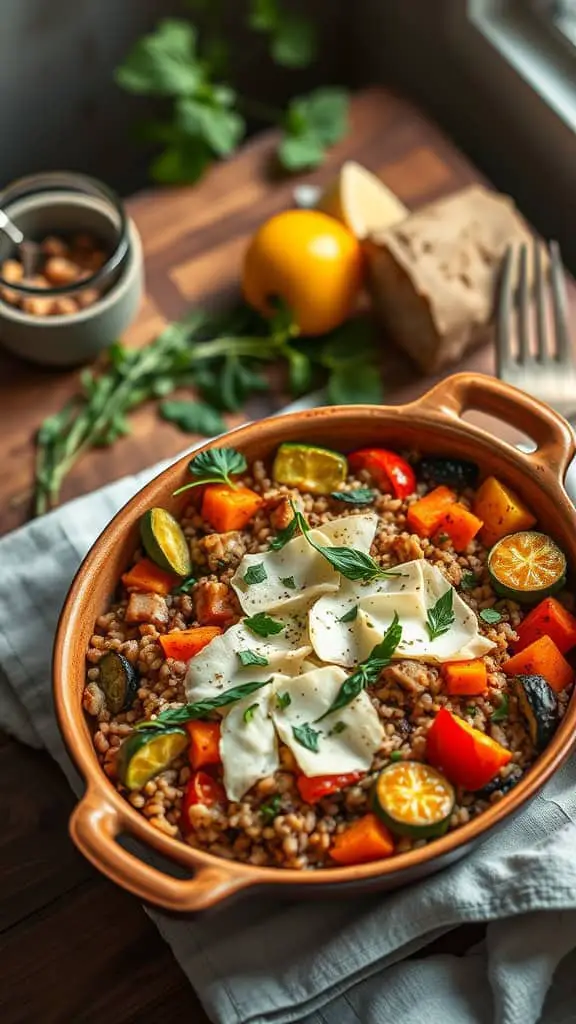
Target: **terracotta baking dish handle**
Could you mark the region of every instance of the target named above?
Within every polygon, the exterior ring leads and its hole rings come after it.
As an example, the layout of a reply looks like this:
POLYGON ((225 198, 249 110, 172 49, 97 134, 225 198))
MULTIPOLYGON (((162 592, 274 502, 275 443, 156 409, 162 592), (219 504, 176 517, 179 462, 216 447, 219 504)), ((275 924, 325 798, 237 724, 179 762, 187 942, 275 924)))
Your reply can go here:
MULTIPOLYGON (((129 852, 116 841, 119 834, 133 832, 131 821, 109 801, 103 788, 91 786, 74 810, 69 825, 72 839, 86 858, 115 882, 143 900, 180 913, 202 911, 228 897, 236 891, 254 883, 249 878, 236 872, 233 863, 224 860, 217 866, 200 867, 191 879, 176 878, 151 866, 129 852)), ((159 832, 157 847, 166 853, 170 840, 159 832)))
MULTIPOLYGON (((467 410, 474 410, 491 415, 525 433, 536 443, 536 451, 526 453, 510 445, 516 460, 524 463, 533 473, 536 469, 540 475, 551 476, 555 482, 562 484, 568 467, 575 453, 576 447, 574 433, 565 420, 548 406, 520 390, 512 387, 493 377, 485 375, 462 373, 447 378, 436 385, 413 405, 439 415, 459 420, 467 410)), ((482 428, 466 421, 466 431, 484 439, 491 435, 482 428)))

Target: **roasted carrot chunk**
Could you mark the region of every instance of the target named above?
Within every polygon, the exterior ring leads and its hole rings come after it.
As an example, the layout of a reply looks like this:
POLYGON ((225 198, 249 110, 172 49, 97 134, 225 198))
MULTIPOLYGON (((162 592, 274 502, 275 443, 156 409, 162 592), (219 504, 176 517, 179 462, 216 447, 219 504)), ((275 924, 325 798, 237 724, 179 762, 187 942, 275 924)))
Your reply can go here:
POLYGON ((516 629, 519 639, 512 644, 513 649, 518 652, 526 648, 536 640, 543 636, 547 636, 552 639, 561 653, 565 654, 576 645, 576 619, 555 597, 547 597, 532 609, 516 629))
POLYGON ((443 667, 442 672, 445 684, 445 693, 451 696, 477 696, 485 693, 487 686, 487 671, 486 666, 482 659, 473 659, 475 660, 446 663, 443 667))
POLYGON ((574 676, 574 671, 554 642, 549 636, 544 635, 516 654, 503 665, 503 671, 511 677, 519 674, 528 675, 541 675, 556 692, 560 692, 573 682, 574 676))
POLYGON ((407 522, 409 527, 421 537, 429 537, 436 532, 440 523, 450 506, 456 502, 456 496, 454 492, 445 486, 439 486, 417 501, 410 506, 407 513, 407 522))
POLYGON ((225 485, 216 484, 207 486, 204 492, 202 504, 202 516, 216 530, 221 533, 243 529, 263 505, 263 498, 251 489, 244 487, 233 488, 225 485))
POLYGON ((438 524, 438 535, 447 534, 456 552, 464 552, 483 525, 482 520, 469 511, 463 504, 457 502, 450 505, 448 509, 438 524))
POLYGON ((391 856, 394 851, 394 842, 391 834, 384 824, 379 821, 375 814, 370 813, 357 820, 343 832, 336 836, 330 850, 331 857, 338 863, 342 865, 349 865, 369 862, 391 856))
POLYGON ((206 721, 194 720, 186 723, 186 728, 190 738, 189 757, 191 766, 195 771, 209 764, 219 764, 221 761, 219 745, 220 741, 220 723, 215 721, 206 721))
POLYGON ((219 626, 200 626, 184 630, 171 632, 160 636, 159 641, 163 649, 165 656, 186 662, 192 658, 217 636, 223 632, 219 626))
POLYGON ((122 581, 127 590, 135 590, 145 592, 151 592, 166 596, 176 586, 179 581, 178 577, 162 569, 148 559, 143 559, 138 562, 127 572, 122 575, 122 581))

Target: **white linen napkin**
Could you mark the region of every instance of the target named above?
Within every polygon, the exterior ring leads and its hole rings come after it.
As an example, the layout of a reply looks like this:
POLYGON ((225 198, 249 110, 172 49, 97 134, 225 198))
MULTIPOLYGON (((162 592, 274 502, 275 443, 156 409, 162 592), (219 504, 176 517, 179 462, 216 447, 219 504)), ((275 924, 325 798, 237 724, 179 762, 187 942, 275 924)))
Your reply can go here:
MULTIPOLYGON (((402 891, 339 900, 288 902, 251 895, 199 917, 178 919, 147 909, 199 996, 211 1020, 223 1024, 285 1024, 299 1020, 311 1024, 378 1024, 390 1020, 398 1024, 535 1024, 539 1019, 551 1024, 576 1020, 576 760, 572 758, 525 811, 460 863, 402 891), (444 955, 405 960, 437 937, 465 922, 488 922, 486 940, 464 957, 444 955)), ((25 743, 46 748, 59 763, 77 794, 84 788, 63 747, 53 713, 50 684, 50 656, 58 614, 74 571, 96 537, 119 507, 162 467, 156 467, 72 502, 0 540, 0 726, 25 743)))

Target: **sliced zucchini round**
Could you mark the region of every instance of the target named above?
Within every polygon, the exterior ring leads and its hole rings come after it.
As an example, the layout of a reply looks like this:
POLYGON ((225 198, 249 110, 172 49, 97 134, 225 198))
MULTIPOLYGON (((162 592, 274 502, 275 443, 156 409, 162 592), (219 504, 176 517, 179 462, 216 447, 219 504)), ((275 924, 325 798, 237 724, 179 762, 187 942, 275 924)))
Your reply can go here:
POLYGON ((488 556, 488 568, 493 587, 500 596, 510 598, 522 604, 531 604, 555 593, 564 586, 566 579, 566 557, 559 547, 548 535, 535 531, 521 531, 504 537, 493 546, 488 556))
POLYGON ((143 546, 151 559, 162 568, 182 577, 190 576, 192 569, 191 558, 188 543, 184 534, 176 519, 165 508, 157 507, 149 510, 142 516, 140 523, 140 529, 143 546))
POLYGON ((526 723, 530 737, 536 750, 540 752, 545 749, 555 733, 559 720, 558 702, 555 692, 543 676, 539 675, 516 675, 511 681, 514 692, 517 698, 520 712, 526 723))
POLYGON ((440 836, 446 831, 455 805, 455 789, 442 774, 427 764, 415 761, 404 761, 391 764, 380 772, 374 790, 374 809, 377 814, 392 831, 399 835, 417 838, 428 838, 440 836))
POLYGON ((176 728, 156 732, 135 730, 120 745, 117 760, 117 772, 120 780, 129 790, 139 790, 152 778, 168 768, 173 761, 188 747, 189 737, 186 731, 176 728))
POLYGON ((328 494, 336 490, 344 483, 347 473, 347 461, 343 454, 329 449, 297 443, 285 443, 279 446, 274 461, 272 473, 275 482, 294 487, 301 491, 319 495, 328 494))
POLYGON ((135 698, 138 686, 138 675, 135 669, 124 656, 115 651, 107 651, 99 661, 99 685, 105 696, 107 709, 113 714, 117 714, 129 708, 132 704, 135 698))

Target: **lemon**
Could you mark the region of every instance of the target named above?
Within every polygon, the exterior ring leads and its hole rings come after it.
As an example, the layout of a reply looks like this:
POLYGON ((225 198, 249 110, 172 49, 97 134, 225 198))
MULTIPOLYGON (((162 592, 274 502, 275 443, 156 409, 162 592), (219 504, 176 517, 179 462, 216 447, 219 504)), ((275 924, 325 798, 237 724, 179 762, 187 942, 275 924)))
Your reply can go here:
POLYGON ((342 166, 335 182, 327 188, 318 201, 317 209, 330 215, 344 224, 358 240, 364 240, 373 232, 386 229, 403 220, 408 216, 409 212, 399 199, 377 176, 355 161, 347 161, 342 166))

